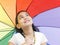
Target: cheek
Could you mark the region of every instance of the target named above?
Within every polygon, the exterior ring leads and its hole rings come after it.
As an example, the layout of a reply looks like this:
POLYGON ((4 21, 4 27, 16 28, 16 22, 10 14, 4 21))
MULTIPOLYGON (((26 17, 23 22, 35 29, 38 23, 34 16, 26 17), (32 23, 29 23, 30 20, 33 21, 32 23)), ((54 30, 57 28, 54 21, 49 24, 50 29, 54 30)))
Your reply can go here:
POLYGON ((19 23, 19 24, 21 28, 23 24, 20 20, 19 23))
POLYGON ((31 17, 29 17, 30 23, 33 23, 33 21, 31 17))
POLYGON ((31 17, 30 19, 32 21, 33 21, 31 17))
POLYGON ((23 22, 24 21, 19 21, 19 24, 22 24, 23 22))
POLYGON ((24 20, 23 19, 19 21, 19 23, 21 26, 24 25, 24 20))
POLYGON ((31 20, 33 19, 31 17, 27 17, 31 20))

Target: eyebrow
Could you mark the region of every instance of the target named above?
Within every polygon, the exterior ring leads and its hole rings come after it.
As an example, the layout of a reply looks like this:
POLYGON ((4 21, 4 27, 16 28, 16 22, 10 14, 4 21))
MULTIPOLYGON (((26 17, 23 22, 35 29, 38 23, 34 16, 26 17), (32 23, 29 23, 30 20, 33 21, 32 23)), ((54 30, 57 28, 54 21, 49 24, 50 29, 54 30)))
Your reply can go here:
POLYGON ((19 15, 19 17, 22 17, 22 15, 19 15))
MULTIPOLYGON (((20 13, 19 17, 22 16, 20 13)), ((27 14, 29 13, 25 13, 25 15, 27 14)))

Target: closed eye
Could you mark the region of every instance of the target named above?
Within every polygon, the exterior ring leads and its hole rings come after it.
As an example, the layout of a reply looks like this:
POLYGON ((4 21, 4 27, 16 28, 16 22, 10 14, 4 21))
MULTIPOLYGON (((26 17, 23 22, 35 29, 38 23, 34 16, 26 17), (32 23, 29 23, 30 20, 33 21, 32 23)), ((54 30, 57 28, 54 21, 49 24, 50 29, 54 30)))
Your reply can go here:
POLYGON ((27 13, 26 16, 29 16, 27 13))

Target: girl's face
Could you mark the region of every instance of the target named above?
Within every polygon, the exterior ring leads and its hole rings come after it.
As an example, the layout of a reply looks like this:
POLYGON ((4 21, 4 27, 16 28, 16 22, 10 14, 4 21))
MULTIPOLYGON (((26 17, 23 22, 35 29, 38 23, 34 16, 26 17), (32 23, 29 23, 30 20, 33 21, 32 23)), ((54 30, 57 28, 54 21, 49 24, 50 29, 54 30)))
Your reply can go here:
POLYGON ((33 21, 32 23, 32 19, 27 12, 21 12, 20 14, 19 12, 17 19, 18 17, 18 25, 20 25, 20 27, 24 27, 27 26, 32 25, 33 21))

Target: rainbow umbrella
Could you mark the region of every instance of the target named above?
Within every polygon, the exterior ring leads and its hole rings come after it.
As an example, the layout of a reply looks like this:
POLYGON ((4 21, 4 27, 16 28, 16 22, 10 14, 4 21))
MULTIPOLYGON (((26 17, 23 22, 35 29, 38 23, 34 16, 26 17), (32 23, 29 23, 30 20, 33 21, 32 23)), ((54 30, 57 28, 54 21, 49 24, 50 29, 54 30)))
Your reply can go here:
POLYGON ((16 0, 3 0, 5 1, 1 0, 0 1, 0 45, 8 45, 8 41, 11 37, 13 34, 15 29, 13 28, 15 27, 14 24, 15 26, 14 20, 15 22, 14 18, 15 20, 16 10, 16 0))
MULTIPOLYGON (((44 27, 45 26, 45 27, 51 26, 51 27, 60 27, 58 26, 59 24, 57 26, 53 24, 52 26, 49 21, 49 24, 46 24, 46 22, 48 23, 46 20, 47 18, 46 17, 47 15, 50 14, 50 13, 47 14, 46 11, 50 11, 51 12, 50 10, 52 10, 52 9, 54 10, 56 8, 56 9, 58 8, 59 9, 60 6, 60 0, 29 0, 27 1, 27 0, 4 0, 4 1, 0 0, 0 45, 8 45, 8 41, 11 37, 15 31, 14 27, 15 28, 15 17, 16 17, 16 13, 18 13, 20 10, 27 10, 30 13, 30 15, 33 18, 34 24, 38 27, 40 28, 40 27, 44 27), (44 20, 43 19, 45 19, 46 22, 44 23, 44 20), (46 14, 46 16, 44 14, 46 14), (49 24, 50 24, 50 25, 49 24), (4 44, 3 44, 4 43, 4 44)), ((50 15, 49 16, 50 17, 50 15)), ((50 20, 51 21, 51 20, 50 20)), ((56 21, 55 22, 56 22, 56 21)))

